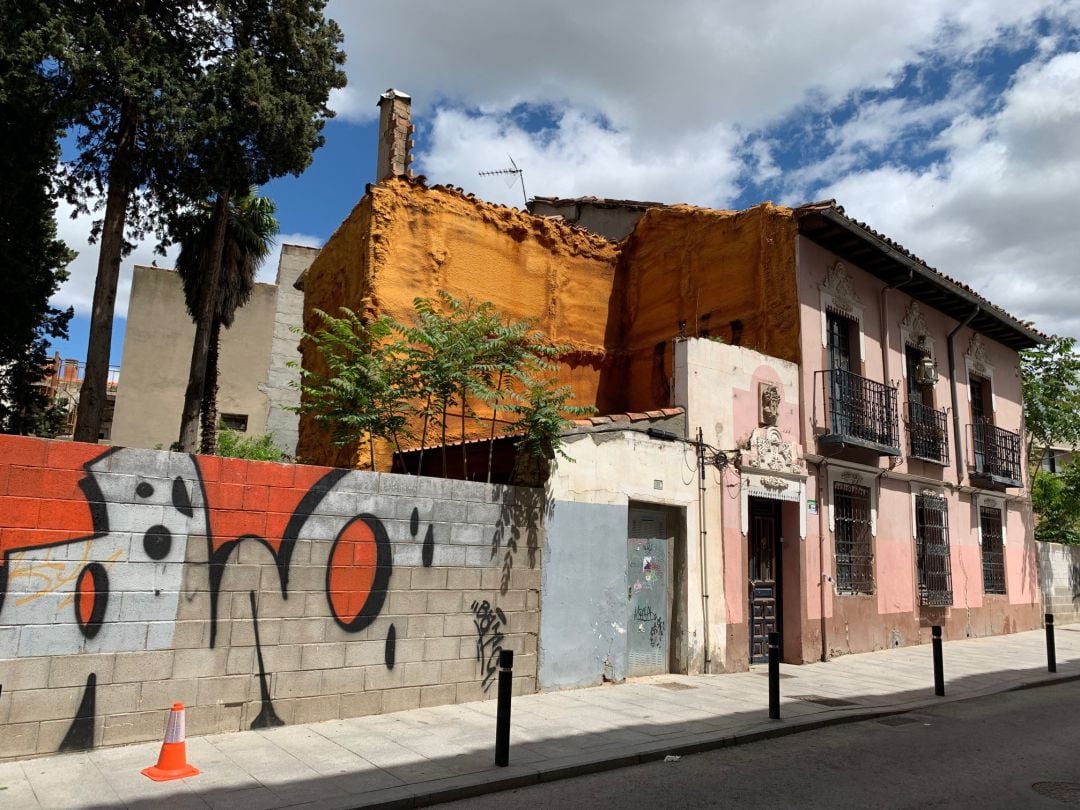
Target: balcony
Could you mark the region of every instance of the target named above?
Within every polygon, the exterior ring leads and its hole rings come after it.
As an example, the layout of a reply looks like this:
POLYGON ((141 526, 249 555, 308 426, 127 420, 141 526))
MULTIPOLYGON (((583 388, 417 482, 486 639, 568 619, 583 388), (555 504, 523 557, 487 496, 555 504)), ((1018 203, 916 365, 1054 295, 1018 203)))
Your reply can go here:
POLYGON ((900 456, 897 396, 895 388, 843 370, 829 370, 814 373, 822 378, 823 401, 826 407, 824 433, 817 438, 821 446, 851 446, 869 449, 886 456, 900 456))
POLYGON ((1021 463, 1021 438, 1019 433, 1007 431, 994 425, 988 421, 981 421, 974 424, 969 425, 973 462, 970 466, 969 476, 974 483, 995 488, 1023 487, 1021 463))
POLYGON ((947 414, 945 409, 936 409, 909 400, 907 410, 907 425, 910 447, 910 457, 942 465, 948 465, 950 460, 948 444, 947 414))

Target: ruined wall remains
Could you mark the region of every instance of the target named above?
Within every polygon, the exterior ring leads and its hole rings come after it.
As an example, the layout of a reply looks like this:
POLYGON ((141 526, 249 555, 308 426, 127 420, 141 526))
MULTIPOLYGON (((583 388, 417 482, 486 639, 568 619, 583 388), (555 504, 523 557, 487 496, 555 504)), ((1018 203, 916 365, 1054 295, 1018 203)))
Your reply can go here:
POLYGON ((799 362, 799 315, 795 278, 795 225, 791 210, 767 203, 737 212, 678 206, 650 209, 624 244, 620 262, 621 283, 626 286, 617 348, 626 359, 621 409, 640 411, 671 405, 672 340, 675 336, 712 337, 792 362, 799 362))
POLYGON ((224 732, 481 699, 492 693, 499 648, 515 650, 515 687, 520 693, 535 690, 541 547, 539 492, 463 482, 80 444, 0 436, 0 759, 161 738, 170 704, 186 704, 188 734, 224 732))
MULTIPOLYGON (((433 297, 442 289, 459 298, 489 301, 509 317, 533 319, 550 338, 572 347, 559 369, 561 382, 572 385, 577 403, 596 404, 600 376, 611 340, 608 333, 617 248, 611 241, 564 224, 479 200, 443 186, 428 188, 418 181, 394 178, 370 187, 363 200, 328 242, 305 276, 305 326, 308 331, 318 327, 315 307, 334 314, 342 306, 371 315, 384 314, 411 323, 415 297, 433 297)), ((312 419, 301 418, 300 456, 303 460, 352 466, 357 453, 332 449, 312 419)), ((320 368, 310 348, 302 349, 305 368, 320 368)))
POLYGON ((1039 581, 1044 612, 1055 614, 1055 624, 1080 622, 1080 547, 1037 541, 1039 581))

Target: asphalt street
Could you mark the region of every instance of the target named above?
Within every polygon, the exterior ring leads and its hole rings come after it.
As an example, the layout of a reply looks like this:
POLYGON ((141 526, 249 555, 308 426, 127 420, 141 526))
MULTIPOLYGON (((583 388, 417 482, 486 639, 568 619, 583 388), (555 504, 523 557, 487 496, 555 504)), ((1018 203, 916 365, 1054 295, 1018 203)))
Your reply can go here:
POLYGON ((657 762, 440 805, 447 808, 686 808, 724 807, 771 808, 809 807, 836 808, 1061 808, 1080 805, 1080 683, 1074 682, 946 704, 939 708, 833 727, 681 758, 674 762, 657 762))

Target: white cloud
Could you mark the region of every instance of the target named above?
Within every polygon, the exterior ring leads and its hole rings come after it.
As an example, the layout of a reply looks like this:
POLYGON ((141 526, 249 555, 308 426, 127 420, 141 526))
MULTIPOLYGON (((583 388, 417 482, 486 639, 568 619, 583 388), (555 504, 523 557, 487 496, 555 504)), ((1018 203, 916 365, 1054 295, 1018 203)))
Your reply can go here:
POLYGON ((889 166, 849 174, 824 188, 823 196, 837 197, 851 214, 900 241, 943 272, 964 281, 1002 307, 1052 333, 1080 335, 1080 239, 1076 225, 1076 207, 1080 189, 1080 53, 1067 53, 1023 67, 1004 96, 999 110, 980 119, 961 114, 941 138, 948 158, 923 170, 889 166))
MULTIPOLYGON (((51 303, 59 307, 75 307, 75 316, 89 318, 91 314, 100 242, 90 243, 89 238, 94 215, 81 214, 71 219, 72 207, 61 200, 56 215, 59 235, 70 248, 78 252, 76 259, 68 266, 69 278, 53 297, 51 303)), ((155 242, 152 237, 138 243, 133 251, 122 260, 116 300, 115 317, 119 319, 126 318, 129 301, 133 268, 137 264, 173 267, 179 248, 174 245, 167 249, 164 256, 154 252, 155 242)), ((282 244, 291 244, 321 248, 322 240, 315 236, 302 233, 284 233, 276 237, 271 253, 260 267, 256 279, 261 282, 275 283, 282 244)))
MULTIPOLYGON (((100 214, 79 214, 72 219, 73 206, 60 200, 56 214, 58 235, 70 248, 79 254, 68 267, 69 277, 52 298, 51 303, 59 307, 74 307, 76 317, 87 317, 91 314, 100 245, 100 241, 90 242, 91 227, 95 218, 100 218, 100 214)), ((161 266, 172 266, 178 248, 170 247, 164 257, 154 252, 155 242, 152 237, 139 242, 133 251, 122 260, 116 298, 115 317, 125 319, 129 300, 133 267, 137 264, 150 264, 155 262, 161 266)))
POLYGON ((732 131, 719 127, 676 138, 667 160, 656 160, 655 154, 635 143, 626 132, 614 130, 578 111, 564 108, 558 115, 555 127, 539 134, 527 132, 506 114, 470 115, 455 109, 441 108, 435 111, 431 125, 433 148, 421 155, 420 165, 435 181, 469 187, 488 200, 522 207, 523 197, 520 185, 507 186, 503 177, 478 177, 478 170, 509 168, 508 153, 523 170, 527 194, 573 196, 582 195, 706 203, 731 195, 740 166, 733 156, 738 139, 732 131))

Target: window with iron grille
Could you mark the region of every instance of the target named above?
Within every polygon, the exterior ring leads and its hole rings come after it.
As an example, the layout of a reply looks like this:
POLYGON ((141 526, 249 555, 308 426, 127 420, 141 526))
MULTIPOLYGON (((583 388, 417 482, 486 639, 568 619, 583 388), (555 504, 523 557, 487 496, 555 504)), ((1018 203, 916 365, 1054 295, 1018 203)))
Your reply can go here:
POLYGON ((981 506, 980 511, 980 521, 982 540, 982 555, 984 592, 988 594, 1006 594, 1004 561, 1002 510, 995 506, 981 506))
POLYGON ((836 569, 836 584, 839 593, 858 594, 872 594, 874 589, 871 508, 871 496, 869 487, 836 481, 833 488, 833 502, 836 569))
POLYGON ((947 506, 945 498, 939 495, 923 494, 916 496, 916 549, 918 573, 918 585, 920 604, 928 606, 948 606, 952 604, 951 566, 947 506))

